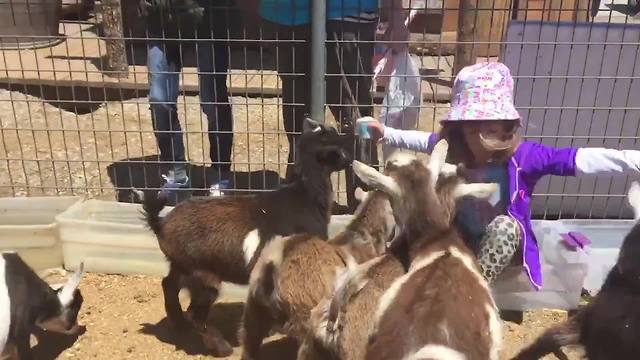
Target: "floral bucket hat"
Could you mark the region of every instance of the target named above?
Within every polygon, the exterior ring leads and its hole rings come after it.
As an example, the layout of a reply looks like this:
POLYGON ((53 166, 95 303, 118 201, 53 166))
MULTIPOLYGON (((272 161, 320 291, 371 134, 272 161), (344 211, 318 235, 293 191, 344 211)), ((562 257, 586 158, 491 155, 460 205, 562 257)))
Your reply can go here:
POLYGON ((453 86, 453 92, 450 111, 444 121, 500 120, 520 120, 520 115, 514 105, 513 98, 514 82, 508 67, 498 62, 485 62, 465 67, 456 76, 453 86))

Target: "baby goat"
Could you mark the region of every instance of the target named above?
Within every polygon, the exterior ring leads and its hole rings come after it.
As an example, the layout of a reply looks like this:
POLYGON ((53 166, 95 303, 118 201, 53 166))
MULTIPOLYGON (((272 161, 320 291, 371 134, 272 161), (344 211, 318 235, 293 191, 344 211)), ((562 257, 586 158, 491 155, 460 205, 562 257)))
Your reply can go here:
POLYGON ((336 130, 309 120, 313 130, 304 133, 298 140, 298 160, 292 182, 274 191, 253 195, 185 201, 179 204, 163 219, 158 216, 164 205, 164 200, 151 196, 144 196, 143 204, 148 224, 157 236, 160 248, 171 264, 169 273, 162 281, 167 317, 179 328, 187 325, 178 300, 178 292, 183 287, 189 288, 192 300, 187 312, 201 335, 205 344, 217 356, 229 356, 233 350, 216 328, 205 324, 211 304, 217 299, 221 281, 247 285, 252 270, 264 246, 276 236, 286 236, 298 233, 307 233, 326 240, 333 194, 330 174, 348 167, 352 161, 345 150, 349 148, 350 137, 338 134, 336 130))
POLYGON ((241 334, 241 342, 243 346, 243 359, 257 359, 261 342, 275 324, 282 328, 287 335, 304 340, 311 309, 324 297, 330 295, 337 269, 343 268, 350 263, 359 263, 374 257, 384 252, 387 240, 393 231, 395 223, 387 194, 377 191, 365 195, 358 187, 356 197, 362 200, 350 224, 341 232, 327 242, 315 235, 301 234, 274 239, 265 247, 251 276, 249 296, 246 303, 241 334))
POLYGON ((20 360, 31 360, 30 336, 35 326, 48 331, 72 335, 78 333, 77 317, 82 304, 83 298, 78 288, 83 272, 83 263, 78 270, 59 290, 54 290, 44 281, 15 253, 1 253, 0 258, 0 354, 10 346, 15 347, 20 360))
POLYGON ((464 184, 459 176, 447 176, 438 180, 439 174, 451 175, 450 165, 444 164, 448 144, 442 140, 436 146, 426 167, 412 156, 404 155, 389 162, 386 176, 358 162, 353 163, 354 171, 366 184, 390 194, 392 206, 402 233, 399 239, 406 242, 410 267, 408 273, 398 277, 399 259, 393 259, 388 255, 358 266, 339 283, 336 292, 348 294, 319 305, 313 312, 312 318, 319 338, 311 347, 321 346, 329 349, 339 359, 374 359, 405 358, 446 359, 497 359, 501 338, 501 329, 496 308, 487 284, 482 277, 472 254, 452 225, 455 213, 455 200, 465 196, 488 198, 496 191, 496 184, 464 184), (383 266, 395 269, 394 276, 387 275, 378 269, 383 266), (363 318, 364 313, 376 314, 369 319, 363 318), (366 309, 353 307, 356 302, 366 309))
POLYGON ((640 355, 640 225, 640 185, 634 181, 629 190, 627 199, 634 211, 636 223, 624 239, 616 265, 611 269, 600 291, 592 301, 566 322, 548 329, 531 345, 520 352, 513 360, 531 360, 541 358, 547 354, 554 353, 559 359, 569 359, 560 351, 562 346, 579 344, 584 346, 587 359, 592 360, 625 359, 637 359, 640 355))

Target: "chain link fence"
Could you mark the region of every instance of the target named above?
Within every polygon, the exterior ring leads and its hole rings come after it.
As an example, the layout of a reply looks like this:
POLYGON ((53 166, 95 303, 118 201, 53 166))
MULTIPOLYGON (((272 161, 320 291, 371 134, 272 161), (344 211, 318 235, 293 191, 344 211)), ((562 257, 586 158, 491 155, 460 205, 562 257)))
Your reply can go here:
MULTIPOLYGON (((77 194, 123 201, 137 201, 132 189, 161 189, 167 165, 185 162, 194 195, 208 196, 211 187, 228 178, 228 189, 243 193, 273 189, 284 179, 290 158, 288 136, 301 132, 299 119, 309 114, 318 116, 318 104, 325 105, 324 120, 344 130, 360 115, 379 117, 388 110, 385 88, 393 75, 384 72, 372 79, 376 59, 381 58, 384 41, 384 13, 360 8, 356 15, 339 18, 330 12, 284 25, 265 15, 277 0, 200 1, 206 25, 189 32, 174 24, 150 24, 144 14, 144 1, 104 0, 0 0, 0 175, 0 196, 39 196, 77 194), (159 158, 159 145, 166 148, 159 158)), ((516 104, 523 117, 523 138, 558 146, 602 146, 638 150, 640 70, 638 56, 640 32, 636 1, 608 4, 586 0, 404 0, 401 6, 411 13, 409 51, 417 74, 398 76, 403 81, 419 78, 419 101, 408 105, 414 117, 396 126, 437 132, 439 120, 446 114, 456 68, 478 61, 505 61, 516 79, 516 104)), ((536 217, 620 218, 630 216, 621 202, 629 180, 600 177, 581 179, 553 177, 539 183, 532 209, 536 217)), ((339 204, 347 204, 345 173, 333 178, 339 204)), ((177 24, 193 8, 193 0, 177 1, 177 24)), ((381 158, 378 150, 367 154, 374 162, 381 158)), ((270 14, 281 14, 291 9, 274 9, 270 14)))

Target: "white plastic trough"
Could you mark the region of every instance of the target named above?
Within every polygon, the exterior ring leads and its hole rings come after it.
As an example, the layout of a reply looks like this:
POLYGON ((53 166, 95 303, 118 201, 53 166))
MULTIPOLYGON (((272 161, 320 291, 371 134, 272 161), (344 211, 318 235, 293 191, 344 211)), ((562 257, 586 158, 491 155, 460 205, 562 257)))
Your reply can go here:
MULTIPOLYGON (((85 263, 85 271, 112 274, 134 274, 164 276, 168 271, 168 264, 159 248, 157 240, 151 230, 147 228, 143 218, 141 205, 91 199, 77 203, 56 218, 60 231, 65 268, 75 270, 81 261, 85 263)), ((169 207, 163 209, 162 216, 173 208, 169 207)))
MULTIPOLYGON (((544 282, 542 290, 536 291, 532 288, 522 267, 508 269, 493 286, 493 291, 498 307, 507 310, 524 310, 540 308, 571 309, 577 307, 584 282, 588 289, 598 289, 611 266, 616 262, 619 245, 631 226, 631 221, 598 221, 533 221, 533 228, 540 243, 544 282), (560 241, 560 232, 580 231, 593 242, 586 250, 569 250, 560 241)), ((84 260, 86 270, 91 272, 164 276, 168 270, 168 264, 158 246, 155 236, 146 226, 142 218, 140 205, 96 200, 78 202, 56 217, 59 227, 65 268, 73 270, 84 260)), ((351 215, 332 216, 329 226, 329 236, 333 236, 343 229, 352 219, 351 215)), ((243 297, 246 287, 223 284, 223 292, 243 297)), ((165 214, 173 208, 167 206, 160 215, 165 214)))
POLYGON ((580 300, 583 283, 588 271, 589 256, 586 250, 581 249, 571 250, 562 243, 560 234, 564 232, 564 228, 558 226, 558 221, 532 221, 532 227, 539 244, 543 281, 543 285, 539 292, 535 290, 529 280, 524 267, 520 266, 509 268, 496 280, 492 287, 494 298, 499 308, 505 310, 523 310, 547 308, 569 310, 577 308, 580 300))
MULTIPOLYGON (((110 201, 88 200, 76 204, 63 213, 56 217, 60 230, 65 269, 76 270, 80 262, 85 262, 85 271, 112 274, 145 275, 165 277, 168 272, 169 265, 158 245, 157 239, 153 233, 147 226, 143 218, 141 205, 110 201)), ((245 298, 246 287, 223 282, 222 289, 223 296, 234 298, 245 298)), ((173 207, 167 206, 159 215, 165 216, 173 207)))
POLYGON ((59 196, 49 197, 28 197, 0 198, 0 251, 16 251, 26 263, 37 271, 62 266, 63 262, 62 250, 57 227, 55 221, 55 216, 61 213, 80 200, 80 197, 70 196, 63 197, 59 196))

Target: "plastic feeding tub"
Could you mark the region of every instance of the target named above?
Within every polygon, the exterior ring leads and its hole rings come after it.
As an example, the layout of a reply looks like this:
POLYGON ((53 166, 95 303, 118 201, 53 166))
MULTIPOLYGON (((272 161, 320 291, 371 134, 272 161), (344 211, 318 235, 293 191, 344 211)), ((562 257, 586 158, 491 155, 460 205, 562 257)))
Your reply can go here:
POLYGON ((543 285, 537 292, 530 283, 527 274, 522 266, 508 268, 496 281, 492 286, 494 298, 499 308, 505 310, 524 310, 546 308, 570 310, 578 307, 581 296, 584 280, 587 275, 589 258, 588 251, 589 244, 575 243, 571 237, 567 237, 567 230, 557 221, 532 221, 533 230, 539 243, 543 285))
MULTIPOLYGON (((157 239, 151 230, 147 228, 143 218, 141 205, 97 200, 92 199, 78 203, 56 217, 60 232, 65 267, 74 269, 84 260, 86 271, 113 274, 134 274, 164 276, 168 271, 168 264, 158 245, 157 239)), ((173 207, 166 207, 160 215, 166 215, 173 207)))
POLYGON ((26 263, 36 270, 40 270, 62 266, 63 260, 61 245, 59 239, 58 229, 55 222, 55 216, 61 213, 80 200, 80 197, 71 196, 63 197, 53 196, 49 197, 0 198, 0 251, 16 251, 26 263))
POLYGON ((588 259, 588 272, 583 287, 592 294, 595 294, 601 287, 608 273, 617 261, 620 248, 624 239, 635 223, 633 220, 559 220, 555 226, 564 233, 571 232, 580 234, 589 240, 591 244, 587 247, 588 259))

